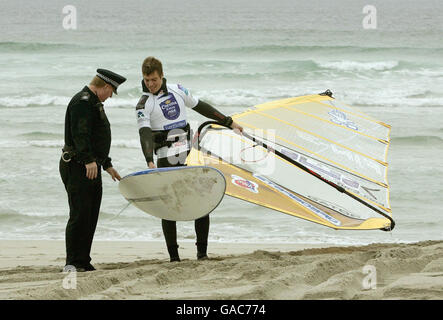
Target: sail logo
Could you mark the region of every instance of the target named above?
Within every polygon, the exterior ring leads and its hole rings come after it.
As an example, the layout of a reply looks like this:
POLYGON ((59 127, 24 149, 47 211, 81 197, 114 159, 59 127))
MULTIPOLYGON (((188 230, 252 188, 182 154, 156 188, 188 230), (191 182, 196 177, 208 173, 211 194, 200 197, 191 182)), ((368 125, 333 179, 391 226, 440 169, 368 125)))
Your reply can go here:
POLYGON ((345 113, 340 111, 336 109, 334 109, 327 113, 332 117, 330 117, 330 121, 336 124, 340 125, 345 126, 353 130, 358 131, 358 128, 356 124, 352 121, 348 119, 345 113))
POLYGON ((245 179, 241 177, 235 175, 231 175, 232 179, 231 182, 235 185, 248 190, 251 192, 256 193, 258 193, 258 184, 255 184, 257 183, 245 179))

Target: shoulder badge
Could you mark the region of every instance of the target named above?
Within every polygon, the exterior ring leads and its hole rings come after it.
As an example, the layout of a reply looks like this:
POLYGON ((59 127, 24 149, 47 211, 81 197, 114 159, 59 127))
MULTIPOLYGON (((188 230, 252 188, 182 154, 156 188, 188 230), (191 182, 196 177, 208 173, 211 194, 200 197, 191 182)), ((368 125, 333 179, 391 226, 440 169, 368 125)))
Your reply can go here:
POLYGON ((89 101, 90 97, 90 94, 87 92, 83 92, 80 98, 80 100, 87 101, 89 101))
POLYGON ((149 97, 150 96, 144 95, 139 99, 139 100, 136 106, 136 110, 144 109, 145 107, 146 102, 149 97))

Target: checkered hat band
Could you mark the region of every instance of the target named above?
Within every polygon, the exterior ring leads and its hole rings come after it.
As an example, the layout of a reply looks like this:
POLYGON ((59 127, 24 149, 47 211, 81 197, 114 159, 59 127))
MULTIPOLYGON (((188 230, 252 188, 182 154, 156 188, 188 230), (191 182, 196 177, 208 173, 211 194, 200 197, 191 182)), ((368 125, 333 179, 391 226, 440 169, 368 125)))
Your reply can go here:
POLYGON ((111 84, 116 88, 120 85, 119 84, 113 80, 103 75, 98 73, 97 76, 106 82, 110 83, 111 84))

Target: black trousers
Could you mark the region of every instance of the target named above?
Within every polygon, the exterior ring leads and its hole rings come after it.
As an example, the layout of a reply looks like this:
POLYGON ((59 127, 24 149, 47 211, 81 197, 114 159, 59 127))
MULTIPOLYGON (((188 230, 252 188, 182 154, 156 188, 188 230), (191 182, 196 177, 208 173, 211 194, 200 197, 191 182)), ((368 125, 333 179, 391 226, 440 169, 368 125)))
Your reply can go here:
POLYGON ((102 196, 102 190, 101 167, 98 167, 98 174, 96 179, 91 180, 86 177, 86 169, 84 165, 78 163, 73 160, 68 163, 60 160, 59 169, 61 177, 67 192, 70 211, 65 233, 66 251, 66 265, 73 265, 76 267, 87 267, 91 260, 90 253, 93 239, 98 219, 102 196))
MULTIPOLYGON (((210 222, 209 215, 196 219, 194 223, 197 240, 196 243, 198 250, 206 252, 209 230, 210 222)), ((178 247, 177 238, 176 221, 173 221, 162 219, 162 228, 168 249, 178 247)), ((187 154, 182 154, 173 161, 169 161, 168 158, 159 158, 157 161, 157 168, 167 167, 182 166, 186 166, 185 162, 187 154)))

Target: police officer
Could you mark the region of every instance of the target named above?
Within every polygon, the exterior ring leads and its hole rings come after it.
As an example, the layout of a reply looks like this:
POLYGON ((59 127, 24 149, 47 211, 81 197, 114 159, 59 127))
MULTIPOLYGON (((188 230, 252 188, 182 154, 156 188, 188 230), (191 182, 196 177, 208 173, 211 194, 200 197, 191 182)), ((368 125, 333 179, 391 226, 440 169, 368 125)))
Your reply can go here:
MULTIPOLYGON (((217 121, 241 132, 243 128, 234 122, 231 117, 227 117, 207 103, 192 96, 189 90, 178 84, 168 84, 163 75, 162 63, 154 57, 147 57, 142 64, 142 72, 143 78, 142 82, 143 94, 136 107, 136 114, 139 130, 140 141, 145 158, 149 168, 155 168, 153 154, 157 154, 157 167, 183 166, 190 151, 190 128, 187 120, 186 107, 190 108, 206 117, 217 121)), ((210 221, 209 215, 195 220, 195 230, 197 238, 197 259, 207 259, 207 245, 210 221)), ((176 222, 162 219, 162 228, 171 262, 180 261, 177 241, 176 222)))
POLYGON ((111 71, 103 69, 97 69, 97 73, 89 85, 85 87, 72 98, 68 105, 65 117, 65 133, 64 138, 65 142, 59 168, 61 177, 67 191, 70 210, 65 236, 66 244, 66 264, 63 271, 70 271, 74 270, 79 272, 96 270, 91 263, 90 251, 97 223, 102 195, 101 167, 108 173, 114 181, 122 179, 117 171, 113 168, 109 154, 111 143, 111 135, 110 124, 106 116, 102 103, 113 95, 117 93, 117 87, 127 79, 111 71))

